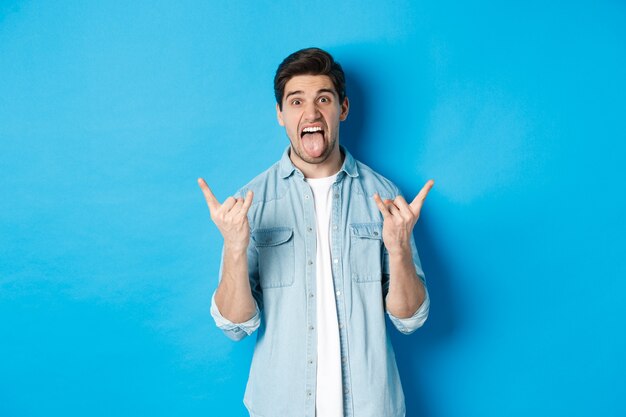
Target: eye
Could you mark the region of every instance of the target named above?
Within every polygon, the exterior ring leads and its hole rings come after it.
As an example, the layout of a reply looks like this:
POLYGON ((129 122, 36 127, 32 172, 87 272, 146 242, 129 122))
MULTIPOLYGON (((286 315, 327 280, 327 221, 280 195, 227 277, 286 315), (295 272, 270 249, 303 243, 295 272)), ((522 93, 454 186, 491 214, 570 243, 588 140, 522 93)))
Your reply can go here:
POLYGON ((328 103, 330 102, 330 98, 329 98, 325 96, 321 97, 319 99, 320 104, 321 103, 328 103))
POLYGON ((295 99, 291 101, 291 104, 295 106, 297 106, 301 104, 301 100, 297 99, 295 99))

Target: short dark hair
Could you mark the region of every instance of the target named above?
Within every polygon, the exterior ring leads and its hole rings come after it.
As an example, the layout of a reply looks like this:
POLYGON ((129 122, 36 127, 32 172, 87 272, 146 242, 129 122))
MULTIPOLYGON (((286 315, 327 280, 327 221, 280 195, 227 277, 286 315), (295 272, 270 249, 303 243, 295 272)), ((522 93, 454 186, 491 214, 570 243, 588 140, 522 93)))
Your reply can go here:
POLYGON ((282 100, 286 83, 293 77, 297 75, 325 75, 329 77, 333 83, 339 97, 341 103, 346 96, 345 87, 345 76, 341 65, 333 59, 329 53, 319 48, 305 48, 291 54, 281 62, 277 69, 274 79, 274 90, 276 101, 282 112, 282 100))

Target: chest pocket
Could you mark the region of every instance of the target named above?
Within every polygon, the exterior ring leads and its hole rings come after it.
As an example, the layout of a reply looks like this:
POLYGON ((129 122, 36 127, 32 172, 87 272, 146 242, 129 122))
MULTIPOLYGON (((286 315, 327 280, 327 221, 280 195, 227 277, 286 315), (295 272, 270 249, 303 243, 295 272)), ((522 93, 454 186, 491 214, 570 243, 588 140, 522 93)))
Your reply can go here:
POLYGON ((382 228, 382 223, 359 223, 350 225, 350 240, 351 244, 350 251, 350 260, 351 274, 354 281, 359 282, 370 282, 381 281, 382 275, 382 255, 383 251, 382 228))
POLYGON ((258 254, 259 276, 261 288, 272 288, 289 286, 293 284, 295 271, 294 254, 293 229, 286 227, 272 227, 274 228, 259 229, 252 231, 251 237, 255 244, 258 254))

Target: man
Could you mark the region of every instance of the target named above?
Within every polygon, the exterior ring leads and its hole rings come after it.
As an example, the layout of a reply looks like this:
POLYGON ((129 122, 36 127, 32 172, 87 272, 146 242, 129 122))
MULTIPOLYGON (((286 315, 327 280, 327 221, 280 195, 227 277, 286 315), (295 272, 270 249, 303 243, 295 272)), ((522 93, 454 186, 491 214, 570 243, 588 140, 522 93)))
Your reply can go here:
POLYGON ((220 282, 212 300, 211 312, 218 326, 232 339, 239 340, 259 329, 244 402, 251 416, 266 417, 393 417, 405 415, 404 398, 393 351, 386 328, 385 311, 398 331, 409 334, 422 325, 428 316, 429 302, 423 274, 412 234, 424 200, 434 182, 429 181, 410 204, 406 202, 395 185, 352 157, 339 143, 339 126, 349 113, 343 69, 328 53, 315 47, 291 53, 278 67, 274 81, 278 123, 285 127, 290 144, 279 161, 220 204, 203 179, 198 180, 210 209, 211 217, 224 238, 220 282))

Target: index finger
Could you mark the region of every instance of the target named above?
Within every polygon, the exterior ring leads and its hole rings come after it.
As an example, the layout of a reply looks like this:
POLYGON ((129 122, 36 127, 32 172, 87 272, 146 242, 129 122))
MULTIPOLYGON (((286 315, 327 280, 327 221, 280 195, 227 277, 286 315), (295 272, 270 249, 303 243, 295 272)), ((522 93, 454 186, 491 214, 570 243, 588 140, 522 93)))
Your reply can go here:
POLYGON ((390 211, 380 197, 378 193, 373 194, 373 198, 379 210, 383 216, 384 220, 385 219, 391 215, 390 211))
POLYGON ((414 199, 410 204, 411 208, 416 209, 420 209, 427 195, 432 188, 434 184, 434 182, 432 179, 428 181, 427 182, 414 199))
POLYGON ((202 178, 198 178, 198 183, 201 188, 210 211, 214 211, 220 207, 220 203, 210 189, 206 181, 202 178))

